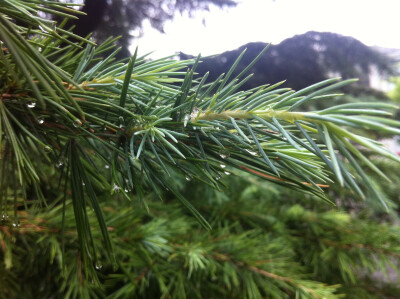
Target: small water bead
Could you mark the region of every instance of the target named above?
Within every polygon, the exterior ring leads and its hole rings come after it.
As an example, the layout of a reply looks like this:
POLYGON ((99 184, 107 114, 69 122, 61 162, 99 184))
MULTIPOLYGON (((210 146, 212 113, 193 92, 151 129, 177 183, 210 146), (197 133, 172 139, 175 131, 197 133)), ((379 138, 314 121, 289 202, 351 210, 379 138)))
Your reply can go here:
POLYGON ((95 264, 96 271, 97 270, 101 270, 103 266, 98 260, 95 264))
POLYGON ((20 227, 20 222, 18 221, 15 222, 14 223, 13 221, 12 226, 16 228, 20 227))
POLYGON ((188 176, 185 177, 186 181, 191 181, 191 178, 188 176))
POLYGON ((1 222, 5 223, 6 222, 8 221, 9 217, 8 215, 4 214, 1 216, 1 222))
POLYGON ((222 168, 225 168, 227 166, 223 164, 220 164, 221 169, 222 168))
POLYGON ((231 173, 227 171, 223 172, 226 174, 224 175, 230 175, 231 173))
POLYGON ((43 124, 44 122, 44 118, 40 116, 40 117, 37 118, 37 122, 40 124, 43 124))
POLYGON ((65 160, 62 156, 56 163, 56 168, 60 168, 63 167, 63 166, 65 162, 65 160))
POLYGON ((184 118, 184 127, 186 127, 188 122, 189 122, 190 118, 191 118, 189 114, 186 114, 184 118))
POLYGON ((221 177, 219 176, 217 176, 216 175, 215 180, 217 180, 217 181, 221 179, 221 177))
POLYGON ((103 166, 106 168, 104 169, 109 169, 111 167, 108 165, 103 166))
POLYGON ((127 193, 130 191, 128 189, 124 189, 124 192, 127 193))
POLYGON ((58 22, 52 22, 50 26, 52 30, 57 31, 57 25, 56 27, 57 23, 58 22))
POLYGON ((251 151, 247 149, 245 150, 250 154, 254 156, 257 156, 257 152, 251 151))
POLYGON ((27 107, 31 109, 35 107, 36 106, 36 102, 29 102, 28 104, 27 102, 27 107))
POLYGON ((230 152, 224 149, 225 150, 221 150, 219 153, 219 155, 222 159, 226 159, 230 156, 230 152))
POLYGON ((85 184, 86 183, 82 182, 82 186, 85 186, 85 184))

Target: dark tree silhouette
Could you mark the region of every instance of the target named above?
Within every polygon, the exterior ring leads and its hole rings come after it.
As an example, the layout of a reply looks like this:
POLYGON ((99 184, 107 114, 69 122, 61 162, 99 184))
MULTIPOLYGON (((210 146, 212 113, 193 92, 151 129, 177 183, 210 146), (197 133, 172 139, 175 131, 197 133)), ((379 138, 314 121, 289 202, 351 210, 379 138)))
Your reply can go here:
POLYGON ((73 20, 73 26, 75 24, 74 33, 80 36, 85 36, 91 33, 97 29, 106 12, 108 8, 107 0, 86 0, 82 10, 86 15, 81 15, 78 20, 73 20))
MULTIPOLYGON (((333 33, 313 31, 287 39, 276 45, 272 45, 267 52, 251 70, 255 75, 241 88, 249 89, 262 84, 278 82, 283 80, 287 80, 287 85, 297 90, 328 78, 340 76, 345 79, 350 78, 359 78, 360 86, 369 86, 371 73, 378 72, 385 77, 394 74, 393 61, 388 57, 365 45, 356 39, 333 33)), ((209 79, 213 81, 220 72, 226 72, 243 50, 247 47, 247 52, 236 71, 240 72, 266 45, 265 43, 250 43, 235 50, 225 52, 215 57, 203 59, 203 63, 198 66, 197 72, 201 74, 210 71, 209 79)), ((181 58, 187 58, 191 55, 181 54, 181 58)))
POLYGON ((85 6, 81 9, 88 15, 84 16, 80 16, 79 20, 68 23, 75 26, 74 33, 83 36, 93 32, 97 41, 101 41, 110 36, 123 36, 119 41, 119 45, 123 47, 123 54, 128 54, 128 47, 130 42, 131 36, 130 32, 135 29, 141 28, 144 20, 148 20, 153 27, 162 32, 165 21, 172 19, 176 12, 192 12, 196 10, 208 10, 210 5, 215 5, 219 7, 229 6, 233 6, 237 4, 237 0, 84 0, 85 6))

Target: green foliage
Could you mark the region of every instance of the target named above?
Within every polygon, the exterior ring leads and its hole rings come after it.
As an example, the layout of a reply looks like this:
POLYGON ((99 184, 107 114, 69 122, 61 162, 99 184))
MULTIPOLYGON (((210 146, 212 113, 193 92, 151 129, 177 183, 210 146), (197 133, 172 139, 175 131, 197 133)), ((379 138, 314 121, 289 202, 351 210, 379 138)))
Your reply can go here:
MULTIPOLYGON (((264 54, 266 48, 240 72, 234 72, 245 53, 239 56, 228 71, 209 83, 204 78, 195 78, 195 70, 201 58, 177 62, 169 57, 150 61, 136 52, 130 59, 119 60, 111 38, 98 46, 65 30, 65 23, 56 24, 38 16, 38 11, 70 17, 73 10, 66 4, 44 1, 24 1, 0 0, 0 75, 2 79, 0 89, 0 206, 1 286, 6 297, 25 297, 32 293, 37 297, 91 298, 108 296, 112 298, 196 297, 259 298, 263 297, 334 298, 342 292, 361 294, 355 286, 367 285, 356 265, 370 271, 386 267, 387 256, 398 258, 398 229, 360 219, 353 223, 345 212, 317 211, 307 208, 299 196, 294 205, 259 196, 259 191, 238 181, 236 191, 227 198, 217 194, 225 187, 224 179, 233 172, 247 173, 282 187, 292 200, 291 189, 311 200, 336 201, 323 191, 333 185, 354 197, 367 198, 390 212, 396 207, 396 201, 382 193, 372 177, 390 182, 388 176, 371 161, 370 156, 379 156, 396 165, 400 158, 366 135, 367 130, 398 135, 400 122, 388 118, 398 106, 380 102, 354 102, 334 105, 305 112, 300 110, 304 105, 337 97, 336 90, 355 81, 350 80, 329 79, 297 91, 275 85, 264 85, 245 91, 238 90, 249 78, 246 74, 264 54), (206 191, 185 190, 185 181, 196 182, 196 187, 206 191), (351 237, 356 232, 360 238, 351 237)), ((284 199, 286 193, 276 194, 284 199)))
MULTIPOLYGON (((388 287, 392 288, 390 294, 395 297, 400 291, 395 281, 388 280, 387 286, 382 280, 374 280, 371 274, 378 271, 386 273, 389 267, 397 271, 396 264, 400 256, 399 239, 399 227, 375 222, 371 219, 370 215, 361 213, 356 219, 344 211, 332 209, 322 202, 310 204, 310 198, 302 198, 299 193, 288 192, 287 188, 277 188, 248 176, 242 178, 230 177, 230 189, 224 193, 192 183, 186 184, 178 180, 185 188, 181 191, 185 194, 197 194, 193 199, 201 212, 209 218, 214 230, 207 232, 173 200, 163 203, 149 199, 150 213, 140 209, 133 209, 130 203, 122 198, 116 201, 107 201, 103 208, 113 242, 118 265, 116 270, 105 256, 101 256, 95 265, 96 271, 84 278, 84 267, 80 261, 78 238, 73 225, 68 227, 64 236, 66 246, 64 256, 60 247, 61 237, 59 228, 60 216, 60 206, 42 214, 30 215, 22 214, 20 228, 16 231, 11 225, 2 227, 3 245, 14 250, 6 257, 3 252, 2 261, 9 261, 9 267, 2 267, 0 274, 6 281, 0 280, 6 298, 33 297, 104 298, 127 298, 131 297, 154 298, 166 296, 196 298, 216 297, 231 298, 290 298, 296 295, 300 298, 340 298, 342 293, 351 298, 385 298, 388 287), (27 267, 18 264, 22 256, 33 261, 27 267)), ((96 248, 101 253, 100 230, 94 227, 93 234, 96 248)), ((66 214, 66 223, 72 224, 74 216, 69 208, 66 214)), ((88 210, 89 217, 94 220, 95 214, 88 210)))
POLYGON ((400 78, 397 77, 392 79, 392 83, 395 85, 393 90, 389 92, 389 96, 393 101, 397 103, 400 102, 400 78))

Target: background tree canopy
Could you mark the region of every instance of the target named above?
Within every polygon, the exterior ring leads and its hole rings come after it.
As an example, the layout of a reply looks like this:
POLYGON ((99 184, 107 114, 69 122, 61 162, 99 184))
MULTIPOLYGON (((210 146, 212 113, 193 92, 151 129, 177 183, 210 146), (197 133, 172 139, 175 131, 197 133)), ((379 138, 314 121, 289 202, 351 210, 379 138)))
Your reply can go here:
MULTIPOLYGON (((80 36, 85 36, 93 32, 97 41, 102 41, 110 36, 123 36, 118 42, 124 49, 120 52, 120 56, 130 56, 128 48, 131 38, 130 32, 135 29, 141 28, 144 20, 148 20, 153 27, 162 32, 165 21, 172 19, 176 12, 192 12, 195 10, 207 10, 211 4, 220 7, 236 5, 237 0, 110 0, 85 0, 82 11, 87 14, 81 17, 77 20, 72 21, 68 24, 75 25, 74 33, 80 36)), ((83 2, 76 0, 72 2, 83 2)))
MULTIPOLYGON (((370 77, 375 72, 387 77, 394 74, 394 61, 390 58, 365 45, 354 38, 327 32, 317 32, 311 31, 306 33, 289 38, 276 45, 271 45, 269 49, 256 65, 250 70, 255 75, 240 88, 245 90, 253 88, 267 82, 278 82, 286 80, 286 85, 296 89, 300 89, 331 77, 358 78, 360 85, 370 86, 370 77)), ((247 48, 247 55, 237 67, 236 72, 241 72, 247 65, 267 44, 259 42, 260 43, 250 43, 232 51, 225 52, 217 56, 204 59, 196 70, 201 76, 210 71, 209 80, 215 80, 221 72, 226 72, 242 51, 247 48)), ((184 59, 193 57, 182 53, 180 57, 184 59)))

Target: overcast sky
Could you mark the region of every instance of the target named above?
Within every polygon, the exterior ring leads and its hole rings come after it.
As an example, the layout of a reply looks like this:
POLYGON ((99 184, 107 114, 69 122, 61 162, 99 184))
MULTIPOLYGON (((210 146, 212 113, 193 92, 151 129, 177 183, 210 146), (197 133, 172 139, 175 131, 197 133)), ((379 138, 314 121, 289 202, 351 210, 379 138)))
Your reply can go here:
POLYGON ((285 39, 311 30, 318 31, 327 31, 355 37, 367 45, 375 45, 392 48, 400 48, 400 0, 244 0, 237 7, 222 9, 212 7, 209 12, 196 12, 193 18, 178 14, 174 20, 165 24, 165 34, 161 33, 151 28, 149 24, 145 24, 143 37, 134 41, 132 48, 139 46, 139 54, 155 51, 150 57, 157 58, 173 54, 180 51, 189 54, 211 55, 234 49, 249 42, 271 42, 275 44, 285 39))

